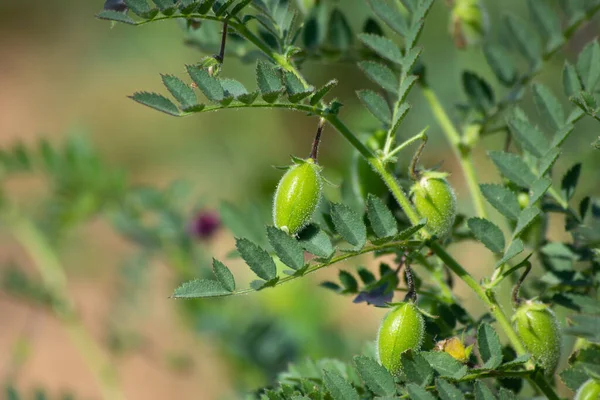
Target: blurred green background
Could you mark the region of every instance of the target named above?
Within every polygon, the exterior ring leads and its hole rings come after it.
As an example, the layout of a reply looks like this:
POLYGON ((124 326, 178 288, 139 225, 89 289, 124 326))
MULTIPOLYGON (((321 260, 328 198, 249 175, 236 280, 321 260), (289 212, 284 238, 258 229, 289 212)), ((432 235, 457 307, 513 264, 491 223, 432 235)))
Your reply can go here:
MULTIPOLYGON (((41 136, 59 144, 68 134, 86 135, 109 163, 128 172, 133 183, 165 187, 175 180, 186 180, 208 208, 216 208, 222 199, 244 207, 254 201, 267 207, 281 172, 270 166, 287 164, 290 154, 303 157, 308 154, 316 125, 316 119, 284 111, 226 111, 176 119, 141 106, 125 97, 138 90, 164 92, 159 73, 184 76, 184 65, 197 62, 203 54, 184 44, 184 32, 176 22, 161 22, 137 28, 96 20, 93 15, 102 8, 103 2, 66 0, 60 2, 0 0, 0 145, 8 146, 17 141, 33 145, 41 136)), ((384 310, 357 304, 318 287, 317 282, 335 276, 339 266, 272 291, 236 298, 215 301, 183 314, 181 304, 167 298, 175 284, 170 266, 156 262, 145 276, 144 292, 129 309, 115 308, 115 295, 122 272, 122 260, 131 251, 130 246, 99 221, 73 232, 61 255, 70 278, 70 291, 92 335, 114 352, 112 356, 124 391, 128 399, 209 399, 230 398, 270 382, 274 373, 285 368, 288 362, 306 357, 339 357, 347 361, 373 339, 384 310), (115 339, 114 332, 126 332, 115 339)), ((0 383, 9 382, 28 393, 41 386, 51 393, 71 392, 79 398, 99 398, 99 387, 58 322, 50 315, 0 292, 0 383)), ((441 0, 435 3, 421 39, 429 82, 455 117, 455 104, 466 99, 460 84, 461 70, 470 69, 495 82, 478 48, 457 51, 448 33, 449 10, 441 0)), ((428 167, 443 161, 443 169, 449 171, 464 212, 473 214, 460 169, 417 88, 408 97, 413 107, 402 128, 401 137, 407 138, 429 125, 430 143, 422 160, 428 167)), ((309 82, 320 85, 335 77, 341 82, 333 93, 345 104, 340 116, 359 131, 374 129, 378 123, 359 105, 353 91, 372 85, 354 65, 333 63, 325 65, 308 62, 302 68, 309 82)), ((589 144, 598 136, 599 126, 591 120, 578 124, 555 170, 558 178, 578 159, 584 163, 577 200, 583 193, 599 195, 598 178, 600 155, 589 144)), ((350 146, 330 128, 326 128, 321 155, 326 177, 337 183, 343 179, 352 154, 350 146)), ((560 74, 564 58, 570 58, 598 32, 595 21, 584 28, 561 53, 551 60, 537 80, 562 94, 560 74)), ((469 243, 451 249, 477 279, 490 274, 494 262, 482 246, 469 243)), ((481 181, 497 181, 498 177, 483 148, 501 148, 503 137, 488 137, 474 156, 481 181)), ((494 36, 501 13, 507 8, 523 14, 525 8, 520 0, 486 1, 494 36)), ((253 66, 228 57, 222 73, 252 86, 253 66)), ((343 0, 338 3, 358 30, 369 12, 363 0, 343 0)), ((26 204, 35 204, 38 180, 25 178, 11 182, 11 188, 26 204)), ((27 265, 27 255, 5 234, 0 240, 0 261, 17 260, 27 265)), ((222 231, 206 245, 207 254, 223 258, 233 247, 233 237, 222 231)), ((456 289, 476 314, 483 312, 461 284, 456 289)), ((551 237, 564 238, 561 218, 554 219, 551 226, 551 237)), ((534 111, 529 92, 522 103, 526 111, 534 111)), ((235 273, 244 273, 241 265, 231 262, 235 273)), ((378 263, 364 258, 363 263, 373 269, 378 263)), ((408 154, 399 161, 407 165, 408 154)))

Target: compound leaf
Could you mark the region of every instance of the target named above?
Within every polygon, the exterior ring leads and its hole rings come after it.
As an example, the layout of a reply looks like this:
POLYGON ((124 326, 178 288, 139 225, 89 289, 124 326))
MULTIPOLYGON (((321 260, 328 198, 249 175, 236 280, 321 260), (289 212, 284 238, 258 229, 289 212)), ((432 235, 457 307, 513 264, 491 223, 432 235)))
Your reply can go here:
POLYGON ((492 222, 486 219, 474 217, 467 221, 469 228, 474 235, 476 239, 483 243, 487 248, 496 253, 501 253, 504 251, 505 241, 502 231, 492 222))

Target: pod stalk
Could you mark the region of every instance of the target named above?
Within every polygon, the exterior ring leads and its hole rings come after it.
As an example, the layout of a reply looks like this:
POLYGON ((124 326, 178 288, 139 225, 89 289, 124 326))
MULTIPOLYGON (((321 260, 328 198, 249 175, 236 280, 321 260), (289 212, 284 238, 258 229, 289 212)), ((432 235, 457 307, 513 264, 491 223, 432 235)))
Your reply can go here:
POLYGON ((512 293, 512 300, 514 308, 518 308, 521 304, 523 300, 520 297, 520 289, 524 281, 531 270, 533 265, 529 262, 526 263, 526 268, 525 270, 513 288, 512 293))
POLYGON ((223 64, 224 60, 226 43, 228 30, 228 21, 223 22, 223 26, 221 42, 219 54, 215 56, 215 59, 221 64, 223 64))
POLYGON ((312 145, 312 149, 308 157, 314 160, 316 164, 317 163, 319 147, 321 140, 321 138, 325 123, 325 119, 320 117, 319 121, 316 134, 312 145))
POLYGON ((418 181, 422 175, 417 170, 417 165, 419 161, 421 155, 427 143, 428 138, 427 135, 423 135, 422 142, 417 149, 411 161, 409 169, 409 173, 411 177, 414 181, 418 181))
POLYGON ((405 262, 404 269, 405 274, 405 278, 408 289, 408 291, 404 299, 405 303, 406 302, 416 303, 417 299, 417 292, 415 286, 413 275, 413 271, 408 262, 405 262))

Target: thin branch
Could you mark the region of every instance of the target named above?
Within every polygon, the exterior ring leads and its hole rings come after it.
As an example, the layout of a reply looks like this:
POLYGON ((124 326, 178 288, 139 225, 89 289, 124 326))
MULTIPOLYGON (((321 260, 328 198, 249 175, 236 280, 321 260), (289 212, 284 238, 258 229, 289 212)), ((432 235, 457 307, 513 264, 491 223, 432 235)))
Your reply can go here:
MULTIPOLYGON (((357 252, 341 254, 332 258, 326 262, 315 264, 309 267, 300 274, 286 276, 280 279, 273 285, 267 287, 276 287, 315 272, 319 270, 354 257, 373 252, 388 250, 412 246, 421 242, 406 240, 404 241, 400 241, 392 242, 381 245, 375 245, 367 246, 357 252)), ((235 295, 241 295, 256 292, 256 289, 249 288, 233 292, 226 296, 235 295)))
POLYGON ((417 165, 419 161, 421 155, 427 143, 427 136, 425 135, 423 136, 422 137, 422 143, 420 144, 411 161, 409 169, 409 173, 411 177, 414 181, 418 181, 420 178, 420 173, 418 173, 417 169, 417 165))
POLYGON ((396 155, 399 152, 408 146, 416 141, 420 140, 427 141, 428 137, 427 137, 426 133, 429 128, 427 125, 421 132, 414 136, 410 138, 401 144, 399 145, 383 158, 383 161, 386 162, 396 155))
POLYGON ((219 54, 214 57, 222 64, 224 63, 225 50, 227 37, 228 25, 228 21, 226 20, 223 24, 223 28, 221 42, 219 54))
POLYGON ((522 302, 522 300, 519 295, 520 289, 523 283, 527 276, 530 272, 532 268, 531 264, 528 260, 525 264, 526 269, 525 270, 515 285, 512 291, 512 297, 511 297, 513 304, 514 308, 517 308, 522 302))
POLYGON ((112 363, 102 348, 89 333, 83 324, 81 319, 76 311, 72 300, 67 297, 67 279, 63 268, 56 254, 38 228, 29 220, 19 216, 11 215, 7 221, 14 235, 32 259, 34 265, 38 270, 48 291, 57 299, 61 299, 53 308, 53 312, 60 320, 64 329, 69 335, 74 345, 78 348, 101 387, 104 399, 111 400, 124 399, 124 396, 119 386, 115 370, 112 363))
POLYGON ((482 218, 486 218, 487 214, 483 197, 480 191, 470 149, 465 146, 462 142, 461 136, 450 119, 434 91, 424 83, 422 85, 422 91, 434 115, 451 145, 454 152, 459 161, 475 207, 477 216, 482 218))
POLYGON ((509 320, 498 303, 492 298, 490 298, 486 292, 468 272, 449 254, 443 248, 439 243, 433 241, 428 244, 431 250, 462 280, 470 287, 473 291, 486 305, 507 336, 518 355, 526 354, 526 350, 514 330, 509 320))
POLYGON ((404 264, 405 276, 406 283, 408 288, 408 291, 404 299, 404 302, 409 301, 415 304, 418 298, 414 280, 412 269, 409 264, 407 259, 404 264))
POLYGON ((321 117, 319 121, 316 134, 313 142, 312 149, 310 153, 309 158, 313 159, 316 163, 318 160, 318 152, 322 134, 325 122, 325 119, 321 117))

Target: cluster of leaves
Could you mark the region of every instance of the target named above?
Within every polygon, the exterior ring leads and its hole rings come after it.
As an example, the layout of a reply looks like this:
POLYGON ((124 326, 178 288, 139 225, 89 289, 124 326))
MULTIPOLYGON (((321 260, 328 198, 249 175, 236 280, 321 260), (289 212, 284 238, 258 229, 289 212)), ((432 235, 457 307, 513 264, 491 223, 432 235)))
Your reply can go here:
POLYGON ((499 385, 493 390, 480 380, 492 376, 499 372, 515 376, 527 376, 523 368, 530 356, 526 355, 506 360, 497 334, 489 324, 483 323, 477 328, 477 351, 480 358, 471 357, 473 363, 463 363, 447 352, 432 349, 415 353, 409 351, 402 354, 402 374, 398 377, 394 377, 374 359, 371 353, 354 357, 352 365, 333 360, 323 360, 316 362, 308 360, 300 364, 293 364, 279 378, 280 386, 263 390, 255 398, 268 399, 329 399, 340 400, 366 398, 398 398, 407 396, 412 399, 434 399, 434 394, 442 399, 464 399, 470 396, 483 399, 517 399, 513 392, 499 385))
MULTIPOLYGON (((600 3, 596 0, 581 2, 559 2, 560 7, 567 17, 567 25, 563 27, 558 13, 553 2, 528 0, 529 18, 533 22, 533 26, 517 16, 506 14, 503 20, 504 24, 501 30, 502 40, 488 39, 484 45, 484 52, 487 62, 501 85, 508 89, 506 94, 501 98, 496 97, 490 84, 475 72, 467 71, 463 73, 463 86, 467 94, 469 103, 461 106, 467 120, 482 124, 481 134, 487 134, 507 129, 499 117, 513 104, 522 98, 529 83, 540 72, 545 61, 551 58, 565 43, 582 23, 593 16, 598 10, 600 3), (520 59, 527 63, 528 68, 524 71, 519 70, 520 59), (508 42, 512 45, 507 48, 508 42)), ((597 45, 591 45, 581 55, 576 67, 567 62, 563 76, 565 84, 565 91, 568 96, 576 96, 583 90, 592 93, 597 82, 594 60, 597 45)), ((551 126, 552 129, 563 129, 566 137, 569 126, 581 117, 581 112, 572 112, 566 119, 562 111, 547 107, 557 104, 548 102, 544 116, 550 124, 558 122, 561 126, 551 126)), ((543 99, 548 90, 540 86, 537 96, 543 99)))
MULTIPOLYGON (((510 136, 522 151, 522 155, 505 151, 490 151, 488 155, 506 181, 506 185, 488 184, 480 184, 481 193, 494 208, 510 222, 513 230, 508 247, 501 229, 487 219, 473 218, 467 222, 474 236, 493 252, 502 255, 498 267, 523 251, 523 238, 532 232, 528 228, 547 216, 541 212, 559 212, 567 215, 566 230, 572 232, 584 245, 593 246, 597 241, 597 234, 584 221, 591 203, 590 197, 583 198, 577 211, 569 209, 568 202, 572 199, 580 176, 581 164, 576 164, 562 177, 560 192, 552 187, 552 168, 561 153, 560 147, 568 135, 575 129, 572 123, 565 119, 563 109, 558 100, 549 89, 540 84, 535 84, 532 90, 534 99, 540 113, 549 124, 548 130, 554 133, 550 140, 539 127, 533 125, 521 109, 516 106, 507 120, 510 131, 510 136), (525 204, 519 204, 519 194, 527 194, 525 204)), ((533 238, 530 244, 537 249, 543 244, 543 231, 541 237, 533 238)), ((591 46, 598 46, 595 41, 591 46)))
MULTIPOLYGON (((583 198, 575 210, 569 206, 579 182, 582 165, 578 162, 566 172, 560 181, 560 189, 552 187, 552 169, 561 153, 561 147, 567 138, 575 129, 574 124, 584 115, 580 109, 565 110, 560 101, 547 86, 535 83, 531 88, 532 96, 538 111, 545 124, 542 128, 534 125, 520 108, 513 107, 506 118, 509 137, 522 153, 503 151, 489 151, 489 156, 505 180, 504 185, 490 184, 481 184, 480 189, 483 196, 506 220, 512 231, 508 244, 501 229, 488 219, 472 218, 466 221, 474 237, 499 256, 496 268, 502 266, 524 251, 527 246, 538 255, 546 272, 533 286, 544 300, 563 305, 571 303, 562 301, 563 296, 582 296, 596 289, 595 277, 600 267, 594 250, 599 244, 598 204, 588 196, 583 198), (546 228, 550 212, 565 215, 565 230, 573 236, 573 244, 549 241, 546 237, 546 228), (576 262, 584 263, 585 269, 574 268, 576 262), (524 194, 526 201, 519 200, 524 194)), ((600 64, 594 61, 600 47, 596 41, 592 41, 582 50, 575 67, 566 61, 563 71, 564 93, 573 100, 573 93, 580 93, 583 87, 591 91, 596 91, 600 64)), ((491 88, 479 78, 471 78, 471 88, 477 80, 479 89, 471 89, 470 98, 475 101, 475 93, 487 93, 483 101, 481 97, 475 102, 481 106, 494 100, 491 88)), ((589 323, 597 323, 596 316, 589 323)), ((519 266, 525 265, 522 261, 519 266)))
POLYGON ((111 4, 115 2, 107 2, 104 10, 97 14, 98 18, 105 19, 135 25, 143 24, 151 21, 169 17, 192 18, 201 16, 213 20, 223 20, 226 18, 244 18, 244 14, 240 14, 244 9, 253 0, 185 0, 181 1, 165 0, 160 0, 154 1, 154 6, 150 6, 146 0, 126 0, 117 4, 111 4), (136 21, 126 14, 130 10, 141 19, 136 21))
MULTIPOLYGON (((409 239, 424 226, 424 222, 399 232, 397 222, 389 208, 379 199, 372 196, 369 200, 366 212, 366 218, 344 204, 322 202, 322 227, 315 223, 308 225, 295 238, 272 226, 266 226, 266 235, 258 233, 254 235, 255 242, 245 237, 237 237, 236 242, 237 252, 256 275, 262 279, 251 282, 250 289, 237 289, 233 273, 221 262, 213 259, 213 271, 216 279, 198 279, 185 283, 174 291, 173 298, 189 298, 223 296, 242 294, 278 285, 300 277, 330 265, 364 253, 375 252, 379 254, 392 253, 402 249, 409 249, 416 246, 409 239), (271 255, 276 255, 278 261, 292 269, 283 271, 287 276, 279 276, 276 262, 271 255), (312 260, 305 261, 305 251, 315 256, 312 260), (332 243, 340 243, 339 249, 332 243)), ((246 221, 246 217, 240 213, 237 217, 238 221, 246 221)), ((387 279, 390 275, 386 270, 381 278, 387 279)))
POLYGON ((326 107, 319 105, 324 96, 336 85, 338 81, 333 80, 317 90, 311 87, 305 87, 296 75, 288 71, 283 70, 263 61, 258 61, 256 69, 256 78, 259 90, 249 92, 240 81, 229 78, 218 78, 211 74, 210 67, 188 66, 187 70, 195 85, 213 105, 199 104, 194 89, 173 75, 163 75, 163 82, 172 95, 177 99, 180 105, 179 109, 170 99, 159 94, 146 92, 139 92, 130 97, 135 101, 174 116, 183 116, 192 113, 213 111, 225 108, 230 108, 250 106, 257 107, 276 107, 285 108, 293 105, 304 106, 304 110, 311 112, 319 107, 323 113, 335 113, 338 106, 336 102, 326 107), (288 102, 277 101, 281 96, 285 96, 288 102))

